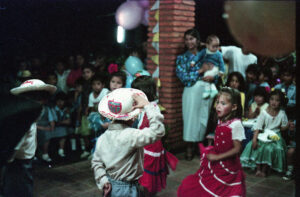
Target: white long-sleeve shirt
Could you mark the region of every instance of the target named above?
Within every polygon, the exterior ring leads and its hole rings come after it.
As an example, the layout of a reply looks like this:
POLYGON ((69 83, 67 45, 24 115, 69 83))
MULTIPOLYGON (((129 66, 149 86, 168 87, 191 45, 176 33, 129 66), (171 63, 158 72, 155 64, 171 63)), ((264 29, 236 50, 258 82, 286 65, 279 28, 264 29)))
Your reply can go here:
POLYGON ((136 181, 142 176, 143 170, 143 147, 154 142, 164 136, 165 130, 163 123, 163 115, 153 105, 149 104, 144 107, 144 108, 149 120, 150 126, 149 128, 139 129, 132 128, 124 124, 116 123, 112 123, 105 132, 98 139, 96 145, 96 149, 93 156, 92 162, 96 183, 99 189, 102 190, 105 183, 109 182, 107 176, 108 174, 113 179, 123 181, 136 181))

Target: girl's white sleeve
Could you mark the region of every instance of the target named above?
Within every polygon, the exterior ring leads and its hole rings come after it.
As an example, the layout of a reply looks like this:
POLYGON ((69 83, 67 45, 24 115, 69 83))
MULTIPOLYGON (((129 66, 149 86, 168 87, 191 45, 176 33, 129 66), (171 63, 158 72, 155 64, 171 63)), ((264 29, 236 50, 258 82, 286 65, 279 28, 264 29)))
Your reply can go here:
POLYGON ((88 107, 93 107, 94 106, 93 103, 92 99, 93 95, 93 93, 92 91, 89 95, 88 107))
POLYGON ((230 126, 232 129, 232 140, 237 140, 241 141, 247 138, 245 136, 245 131, 243 126, 240 120, 239 120, 232 122, 230 125, 230 126))
POLYGON ((283 111, 282 116, 281 127, 286 127, 288 123, 288 119, 286 114, 283 110, 282 113, 283 111))
POLYGON ((264 126, 265 117, 265 113, 268 113, 264 111, 266 110, 263 110, 259 115, 257 119, 257 121, 254 125, 252 130, 258 130, 262 131, 264 126))
MULTIPOLYGON (((102 191, 105 183, 109 183, 109 181, 106 175, 107 174, 105 169, 105 165, 101 158, 101 156, 97 150, 101 149, 99 148, 101 147, 97 147, 102 143, 98 142, 97 141, 95 151, 93 155, 93 158, 91 162, 91 166, 94 171, 94 174, 97 187, 102 191)), ((97 139, 100 140, 100 138, 97 139)))

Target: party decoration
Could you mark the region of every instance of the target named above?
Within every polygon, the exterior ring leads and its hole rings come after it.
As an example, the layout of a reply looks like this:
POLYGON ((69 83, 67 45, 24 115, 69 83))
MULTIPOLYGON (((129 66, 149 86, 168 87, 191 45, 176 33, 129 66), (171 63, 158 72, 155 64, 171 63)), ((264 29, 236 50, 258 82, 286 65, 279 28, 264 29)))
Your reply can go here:
POLYGON ((245 50, 264 56, 271 56, 275 57, 293 52, 295 49, 295 39, 296 35, 295 28, 296 24, 295 13, 295 1, 258 1, 250 0, 248 1, 227 1, 224 5, 225 15, 223 15, 226 20, 232 34, 236 39, 236 40, 242 44, 245 50))
POLYGON ((129 56, 126 60, 125 63, 125 67, 128 72, 132 75, 133 75, 137 72, 143 70, 143 64, 141 60, 137 57, 133 56, 129 56))
POLYGON ((134 78, 133 77, 128 71, 124 70, 123 70, 126 74, 126 83, 125 88, 131 88, 131 83, 133 82, 134 78))
POLYGON ((144 70, 142 70, 137 72, 136 72, 134 76, 136 77, 134 78, 138 77, 143 76, 151 76, 151 75, 148 71, 144 70))
POLYGON ((117 72, 118 72, 118 65, 116 64, 111 63, 108 67, 108 72, 111 74, 117 72))
POLYGON ((116 12, 116 20, 118 24, 124 28, 124 29, 129 30, 136 28, 141 22, 143 18, 144 10, 139 4, 137 1, 128 1, 120 5, 116 12))
POLYGON ((145 9, 147 9, 149 6, 149 1, 147 0, 139 0, 138 2, 141 7, 145 9))
POLYGON ((149 20, 149 10, 145 10, 144 13, 143 18, 141 22, 143 25, 148 26, 149 20))

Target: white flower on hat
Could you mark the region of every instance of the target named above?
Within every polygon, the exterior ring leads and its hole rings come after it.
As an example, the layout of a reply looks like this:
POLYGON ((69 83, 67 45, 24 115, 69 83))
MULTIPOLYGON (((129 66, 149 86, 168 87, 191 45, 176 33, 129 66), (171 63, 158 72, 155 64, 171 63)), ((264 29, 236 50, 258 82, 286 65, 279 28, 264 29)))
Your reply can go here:
POLYGON ((133 109, 134 101, 135 100, 131 97, 135 94, 138 94, 142 96, 146 99, 148 100, 145 94, 141 91, 136 89, 130 88, 119 88, 110 93, 104 97, 103 97, 98 106, 98 110, 101 115, 110 119, 119 120, 129 120, 133 118, 138 115, 141 111, 141 109, 133 109))
POLYGON ((24 82, 18 87, 11 89, 10 92, 14 95, 18 95, 25 92, 34 91, 47 91, 51 94, 53 94, 56 90, 57 89, 56 86, 48 84, 46 84, 42 81, 38 79, 31 79, 24 82))

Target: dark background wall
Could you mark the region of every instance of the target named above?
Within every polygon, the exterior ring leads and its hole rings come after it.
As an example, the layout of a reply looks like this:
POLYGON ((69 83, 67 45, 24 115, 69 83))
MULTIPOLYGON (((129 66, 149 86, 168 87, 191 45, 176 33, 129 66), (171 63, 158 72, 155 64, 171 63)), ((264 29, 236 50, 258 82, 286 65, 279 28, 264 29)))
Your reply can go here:
MULTIPOLYGON (((135 29, 126 32, 126 42, 123 46, 116 43, 116 30, 117 26, 114 14, 117 9, 125 0, 0 0, 0 62, 2 70, 6 64, 12 66, 11 61, 15 56, 32 56, 45 54, 48 56, 63 55, 79 51, 93 51, 98 49, 105 48, 113 53, 119 53, 122 49, 126 50, 126 47, 137 45, 147 39, 147 26, 141 25, 135 29)), ((216 34, 221 38, 221 43, 225 45, 235 43, 222 17, 223 11, 223 1, 218 1, 196 0, 196 27, 200 32, 203 42, 209 34, 216 34)))

